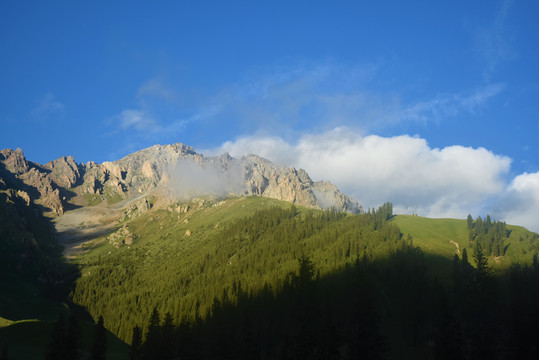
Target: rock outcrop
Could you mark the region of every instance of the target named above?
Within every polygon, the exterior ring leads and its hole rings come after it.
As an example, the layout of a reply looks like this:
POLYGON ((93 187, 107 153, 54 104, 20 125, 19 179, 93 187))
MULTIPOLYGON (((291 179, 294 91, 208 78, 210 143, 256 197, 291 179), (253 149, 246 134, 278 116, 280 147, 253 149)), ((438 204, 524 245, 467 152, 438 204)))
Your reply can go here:
POLYGON ((44 207, 45 212, 49 212, 55 215, 59 215, 63 214, 64 210, 60 188, 56 183, 50 170, 38 164, 27 161, 21 149, 17 149, 14 151, 10 149, 0 150, 0 161, 3 165, 2 173, 0 175, 3 179, 3 182, 12 184, 21 183, 23 188, 16 188, 27 195, 21 195, 29 205, 31 200, 44 207))

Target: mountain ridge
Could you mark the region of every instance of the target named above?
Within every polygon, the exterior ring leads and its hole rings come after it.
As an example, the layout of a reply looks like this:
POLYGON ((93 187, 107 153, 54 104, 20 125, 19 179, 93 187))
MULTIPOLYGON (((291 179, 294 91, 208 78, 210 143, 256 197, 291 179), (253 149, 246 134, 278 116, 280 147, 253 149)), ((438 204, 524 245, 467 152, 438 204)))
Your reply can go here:
POLYGON ((228 154, 210 157, 197 153, 193 147, 180 143, 164 145, 155 145, 130 154, 116 161, 77 163, 72 156, 62 156, 43 165, 27 160, 22 150, 5 149, 0 151, 0 161, 5 167, 0 174, 4 182, 12 178, 20 179, 26 186, 21 196, 43 206, 45 211, 53 216, 59 216, 72 206, 89 206, 84 197, 94 196, 98 203, 106 199, 109 204, 158 189, 165 189, 166 196, 181 197, 211 194, 212 195, 259 196, 268 197, 315 209, 325 209, 333 207, 340 211, 359 213, 363 210, 359 203, 339 191, 336 186, 326 181, 313 181, 305 170, 279 166, 268 160, 256 155, 249 155, 234 159, 228 154))

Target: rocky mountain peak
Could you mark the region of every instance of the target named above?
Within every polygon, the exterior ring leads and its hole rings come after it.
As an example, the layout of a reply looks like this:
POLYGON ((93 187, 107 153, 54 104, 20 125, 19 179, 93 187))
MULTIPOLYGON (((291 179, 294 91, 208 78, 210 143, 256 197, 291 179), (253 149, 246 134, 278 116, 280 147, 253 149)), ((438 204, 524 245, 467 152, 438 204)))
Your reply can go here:
POLYGON ((5 165, 7 170, 15 174, 23 174, 29 170, 29 165, 21 149, 17 148, 14 152, 12 149, 5 149, 0 151, 0 159, 5 165))
POLYGON ((56 214, 62 214, 66 199, 61 193, 68 191, 81 195, 88 194, 97 196, 104 200, 123 199, 158 189, 175 189, 164 193, 196 195, 212 194, 221 196, 230 195, 240 196, 249 195, 268 197, 286 201, 303 206, 323 209, 333 207, 339 210, 354 213, 361 212, 361 207, 358 203, 339 191, 336 186, 328 182, 314 182, 305 170, 280 166, 256 155, 250 155, 239 158, 235 158, 226 153, 218 156, 208 157, 195 152, 194 148, 181 143, 168 145, 156 145, 133 153, 117 161, 112 162, 77 164, 72 156, 61 157, 42 166, 27 162, 21 150, 2 150, 0 160, 9 171, 29 185, 35 186, 39 194, 34 197, 48 206, 56 214))
POLYGON ((60 190, 55 181, 54 176, 50 170, 38 164, 27 161, 21 149, 17 149, 14 151, 10 149, 5 149, 0 151, 0 161, 5 169, 0 174, 3 184, 10 184, 9 187, 20 192, 28 205, 31 201, 35 202, 43 207, 45 212, 49 212, 55 215, 61 215, 64 211, 63 202, 61 197, 60 190))
POLYGON ((73 156, 64 156, 47 163, 42 167, 51 171, 55 183, 62 187, 67 188, 72 188, 77 182, 81 177, 81 173, 78 165, 74 160, 73 156))

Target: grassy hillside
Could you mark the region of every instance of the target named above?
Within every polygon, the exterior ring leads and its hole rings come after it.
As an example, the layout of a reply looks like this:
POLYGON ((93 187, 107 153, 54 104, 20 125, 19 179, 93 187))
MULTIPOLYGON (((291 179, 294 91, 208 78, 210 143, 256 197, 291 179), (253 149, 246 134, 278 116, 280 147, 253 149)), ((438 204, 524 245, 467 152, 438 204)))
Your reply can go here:
POLYGON ((466 221, 454 219, 434 219, 409 215, 396 215, 391 221, 398 225, 401 230, 404 234, 409 234, 413 237, 414 245, 419 246, 423 251, 440 255, 453 259, 454 254, 461 252, 457 249, 468 246, 468 230, 466 225, 466 221))
MULTIPOLYGON (((435 219, 409 215, 398 215, 393 217, 392 222, 399 226, 403 234, 410 234, 413 238, 414 245, 420 247, 424 252, 443 256, 447 258, 452 259, 456 253, 461 256, 462 250, 466 248, 470 262, 473 262, 473 250, 470 245, 466 220, 456 219, 435 219)), ((533 260, 533 255, 539 251, 539 236, 519 226, 508 225, 507 228, 509 235, 505 242, 505 246, 506 252, 504 256, 497 257, 491 256, 488 262, 497 269, 501 270, 506 269, 513 264, 530 265, 533 260)))

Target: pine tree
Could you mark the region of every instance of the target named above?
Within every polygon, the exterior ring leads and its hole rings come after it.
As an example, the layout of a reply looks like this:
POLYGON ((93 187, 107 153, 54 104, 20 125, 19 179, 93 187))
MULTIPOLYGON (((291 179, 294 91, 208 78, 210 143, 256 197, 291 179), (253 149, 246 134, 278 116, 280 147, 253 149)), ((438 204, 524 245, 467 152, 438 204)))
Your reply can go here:
POLYGON ((80 353, 81 331, 76 317, 72 311, 68 319, 68 324, 66 336, 66 359, 77 360, 81 358, 80 353))
POLYGON ((0 355, 0 360, 7 360, 9 359, 8 354, 8 347, 7 342, 4 342, 2 347, 2 351, 0 355))
POLYGON ((160 318, 159 313, 156 307, 155 307, 151 315, 150 320, 143 347, 143 359, 160 359, 161 345, 161 333, 160 318))
POLYGON ((106 359, 107 343, 106 335, 106 331, 104 327, 104 323, 103 316, 100 315, 94 329, 94 336, 91 351, 91 360, 102 360, 106 359))
POLYGON ((462 252, 462 258, 461 262, 463 270, 469 266, 468 256, 467 255, 467 251, 465 247, 462 252))
POLYGON ((52 334, 52 339, 49 345, 45 358, 48 360, 55 360, 68 359, 66 356, 66 325, 65 318, 63 313, 61 313, 54 327, 52 334))
POLYGON ((142 331, 141 331, 140 327, 136 326, 133 329, 131 346, 130 349, 130 360, 137 360, 141 359, 142 336, 142 331))
POLYGON ((173 358, 174 350, 174 338, 175 336, 174 331, 174 327, 172 315, 168 311, 165 315, 161 329, 161 359, 164 360, 173 358))
POLYGON ((298 259, 299 267, 299 273, 296 279, 298 288, 302 288, 306 287, 310 283, 311 283, 314 277, 315 272, 314 271, 314 264, 309 256, 304 255, 298 259))
POLYGON ((476 263, 476 267, 478 275, 480 280, 484 279, 488 277, 490 273, 490 269, 488 265, 488 259, 485 255, 481 246, 478 242, 474 248, 474 252, 473 256, 476 263))

